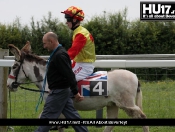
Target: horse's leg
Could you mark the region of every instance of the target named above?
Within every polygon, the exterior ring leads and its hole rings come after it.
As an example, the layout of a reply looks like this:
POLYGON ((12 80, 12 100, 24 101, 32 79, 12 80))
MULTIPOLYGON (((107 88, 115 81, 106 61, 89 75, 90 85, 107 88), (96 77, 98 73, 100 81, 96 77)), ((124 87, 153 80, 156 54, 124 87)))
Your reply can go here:
MULTIPOLYGON (((123 104, 125 104, 125 106, 122 106, 122 108, 128 115, 129 116, 133 118, 145 119, 147 118, 145 114, 143 113, 142 108, 142 92, 140 88, 138 87, 137 91, 136 100, 136 106, 134 101, 130 101, 133 100, 131 96, 126 99, 123 104), (126 104, 131 104, 134 106, 129 106, 126 104)), ((149 132, 149 127, 147 126, 143 126, 143 131, 145 132, 149 132)))
MULTIPOLYGON (((143 112, 139 107, 135 105, 134 107, 128 107, 122 108, 128 115, 129 116, 133 118, 146 119, 146 116, 143 112)), ((143 131, 145 132, 149 132, 149 126, 143 126, 143 131)))
MULTIPOLYGON (((118 118, 118 110, 119 108, 115 105, 111 105, 113 106, 107 106, 107 119, 114 119, 118 118)), ((115 126, 106 126, 104 130, 104 132, 111 132, 114 127, 115 126)))
MULTIPOLYGON (((140 83, 138 80, 138 87, 136 97, 136 104, 141 110, 143 113, 142 102, 142 92, 140 88, 140 83)), ((143 130, 144 132, 148 132, 149 130, 149 126, 143 126, 143 130)), ((145 114, 145 116, 146 116, 146 115, 145 114)))

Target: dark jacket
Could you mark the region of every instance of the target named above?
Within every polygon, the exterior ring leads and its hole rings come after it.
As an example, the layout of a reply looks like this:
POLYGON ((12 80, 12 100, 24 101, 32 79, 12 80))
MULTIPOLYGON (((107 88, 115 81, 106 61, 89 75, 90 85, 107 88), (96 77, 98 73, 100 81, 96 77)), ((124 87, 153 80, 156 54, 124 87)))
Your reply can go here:
POLYGON ((49 89, 53 90, 54 89, 59 89, 70 88, 74 95, 78 93, 78 91, 77 82, 74 74, 72 70, 70 57, 69 56, 67 53, 67 52, 61 45, 55 52, 52 56, 49 63, 48 67, 47 76, 48 85, 49 89))

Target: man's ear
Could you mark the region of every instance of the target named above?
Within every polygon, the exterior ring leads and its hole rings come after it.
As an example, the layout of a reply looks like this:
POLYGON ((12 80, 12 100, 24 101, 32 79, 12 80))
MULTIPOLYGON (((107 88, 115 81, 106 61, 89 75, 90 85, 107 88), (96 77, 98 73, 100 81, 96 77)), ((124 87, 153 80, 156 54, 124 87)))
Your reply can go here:
POLYGON ((25 45, 21 50, 22 51, 27 52, 27 53, 31 52, 31 46, 29 41, 27 41, 25 45))
POLYGON ((21 52, 17 47, 12 44, 9 44, 8 47, 10 51, 15 57, 16 60, 19 61, 21 56, 21 52))

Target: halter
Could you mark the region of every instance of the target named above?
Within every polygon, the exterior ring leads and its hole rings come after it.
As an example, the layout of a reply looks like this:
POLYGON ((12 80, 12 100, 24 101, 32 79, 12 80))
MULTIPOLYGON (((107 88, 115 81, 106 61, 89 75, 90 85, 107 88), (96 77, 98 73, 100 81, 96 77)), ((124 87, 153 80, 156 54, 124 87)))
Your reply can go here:
POLYGON ((12 88, 16 88, 21 84, 23 84, 18 82, 17 81, 19 73, 19 72, 22 66, 22 70, 26 78, 28 78, 26 74, 22 65, 24 60, 24 58, 22 61, 16 61, 21 63, 20 64, 19 69, 18 67, 16 74, 17 72, 16 76, 9 75, 9 78, 14 79, 15 79, 15 82, 12 83, 12 88))
MULTIPOLYGON (((9 75, 8 78, 13 79, 15 79, 15 82, 12 83, 12 90, 14 88, 18 88, 16 87, 20 86, 20 88, 24 89, 29 90, 29 88, 25 88, 19 85, 24 84, 28 84, 38 82, 44 81, 42 80, 44 79, 40 80, 27 83, 21 83, 17 82, 18 77, 19 73, 19 72, 22 66, 22 70, 26 78, 29 78, 25 72, 22 64, 23 64, 24 59, 21 61, 17 61, 17 60, 15 61, 20 62, 20 64, 19 69, 18 67, 16 74, 17 72, 16 76, 9 75)), ((36 90, 32 89, 29 91, 39 91, 40 93, 40 90, 36 90)))

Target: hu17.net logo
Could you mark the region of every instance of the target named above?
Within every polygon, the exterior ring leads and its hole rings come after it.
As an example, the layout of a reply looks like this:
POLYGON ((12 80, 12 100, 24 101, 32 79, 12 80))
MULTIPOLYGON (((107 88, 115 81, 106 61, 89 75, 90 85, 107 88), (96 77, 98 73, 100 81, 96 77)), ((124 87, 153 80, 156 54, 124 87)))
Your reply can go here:
POLYGON ((151 1, 147 2, 149 1, 141 1, 140 4, 140 20, 148 21, 151 20, 175 20, 175 2, 171 1, 159 1, 161 2, 155 1, 156 2, 151 1))

